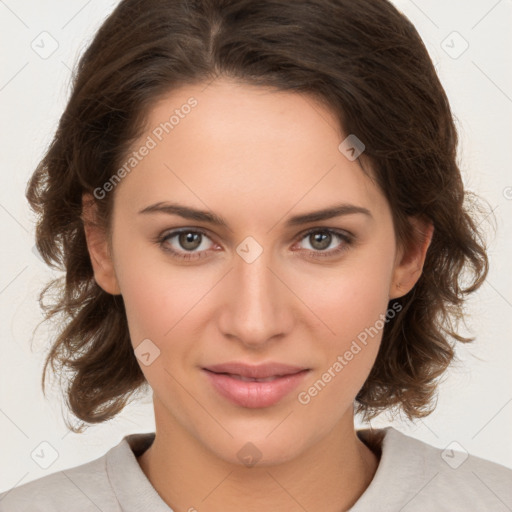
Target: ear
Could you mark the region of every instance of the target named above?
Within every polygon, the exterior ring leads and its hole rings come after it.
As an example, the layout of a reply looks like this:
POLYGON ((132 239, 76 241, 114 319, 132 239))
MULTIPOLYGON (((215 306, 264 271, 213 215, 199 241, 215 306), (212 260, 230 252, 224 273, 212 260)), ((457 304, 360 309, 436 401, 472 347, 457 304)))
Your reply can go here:
POLYGON ((389 298, 393 299, 404 296, 411 291, 421 275, 427 252, 431 242, 434 230, 434 227, 431 221, 417 217, 409 217, 408 220, 412 226, 412 240, 398 250, 395 265, 392 282, 390 288, 389 298))
POLYGON ((107 234, 96 222, 97 207, 96 202, 91 194, 83 194, 82 199, 82 213, 81 217, 83 221, 88 250, 93 268, 95 281, 103 290, 110 294, 115 295, 121 294, 118 282, 108 244, 107 234))

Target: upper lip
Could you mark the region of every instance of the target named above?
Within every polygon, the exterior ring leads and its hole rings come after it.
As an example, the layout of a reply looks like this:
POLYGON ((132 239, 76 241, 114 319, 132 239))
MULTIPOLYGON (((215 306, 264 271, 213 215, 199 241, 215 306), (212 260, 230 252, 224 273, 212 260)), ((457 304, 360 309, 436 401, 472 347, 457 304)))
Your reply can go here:
POLYGON ((240 362, 229 362, 210 366, 203 368, 209 371, 216 373, 225 373, 250 378, 266 378, 276 376, 281 376, 294 374, 308 369, 308 368, 284 364, 276 362, 270 362, 258 365, 250 365, 240 362))

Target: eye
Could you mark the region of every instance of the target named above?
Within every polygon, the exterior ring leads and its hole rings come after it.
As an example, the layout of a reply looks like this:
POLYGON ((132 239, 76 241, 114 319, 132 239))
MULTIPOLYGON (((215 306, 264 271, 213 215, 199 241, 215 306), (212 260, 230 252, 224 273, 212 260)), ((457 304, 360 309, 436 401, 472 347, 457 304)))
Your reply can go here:
POLYGON ((193 229, 183 229, 173 231, 165 235, 157 240, 163 250, 170 252, 175 257, 179 259, 190 260, 197 260, 207 256, 206 252, 208 244, 204 244, 204 240, 209 238, 204 231, 193 229), (175 239, 174 247, 169 242, 173 240, 175 239))
POLYGON ((327 228, 313 228, 303 234, 301 240, 306 240, 313 249, 304 249, 311 254, 311 258, 316 258, 335 257, 347 249, 353 243, 353 235, 340 231, 327 228), (337 239, 341 241, 336 248, 329 250, 325 250, 337 239))

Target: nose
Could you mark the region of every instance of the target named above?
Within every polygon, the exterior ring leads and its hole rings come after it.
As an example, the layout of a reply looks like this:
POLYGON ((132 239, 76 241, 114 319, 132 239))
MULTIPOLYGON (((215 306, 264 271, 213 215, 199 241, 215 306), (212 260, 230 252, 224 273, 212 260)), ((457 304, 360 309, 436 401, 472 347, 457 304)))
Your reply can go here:
POLYGON ((284 283, 285 279, 273 267, 269 251, 264 250, 260 256, 250 263, 237 255, 234 260, 234 268, 229 274, 224 291, 223 310, 220 316, 220 327, 223 334, 227 337, 236 339, 251 349, 258 349, 267 347, 269 342, 281 338, 291 329, 293 317, 291 309, 293 296, 284 283))

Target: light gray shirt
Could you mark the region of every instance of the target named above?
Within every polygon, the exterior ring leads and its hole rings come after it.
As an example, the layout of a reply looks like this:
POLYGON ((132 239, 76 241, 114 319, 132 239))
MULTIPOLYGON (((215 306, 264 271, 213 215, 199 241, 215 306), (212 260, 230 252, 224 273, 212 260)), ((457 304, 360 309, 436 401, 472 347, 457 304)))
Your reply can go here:
MULTIPOLYGON (((361 440, 381 452, 379 465, 371 483, 349 512, 412 512, 475 511, 510 512, 512 508, 512 469, 474 456, 448 449, 442 450, 403 434, 392 427, 373 430, 373 436, 377 435, 377 441, 372 441, 372 431, 366 429, 357 431, 361 440)), ((162 499, 141 470, 136 458, 150 446, 155 437, 154 433, 128 435, 101 457, 84 464, 48 475, 0 494, 0 512, 174 512, 162 499)))

